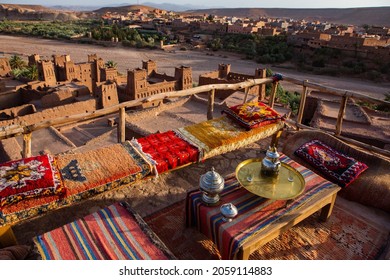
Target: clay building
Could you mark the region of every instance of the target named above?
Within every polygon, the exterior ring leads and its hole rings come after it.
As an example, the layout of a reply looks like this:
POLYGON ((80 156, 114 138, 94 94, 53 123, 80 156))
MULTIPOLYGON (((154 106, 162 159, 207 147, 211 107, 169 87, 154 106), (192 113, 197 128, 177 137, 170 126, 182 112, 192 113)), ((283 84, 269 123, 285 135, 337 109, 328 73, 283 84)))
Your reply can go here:
POLYGON ((76 63, 72 61, 69 55, 54 55, 52 61, 42 61, 38 55, 34 54, 34 55, 29 56, 29 65, 36 64, 38 68, 39 80, 45 82, 45 86, 53 86, 57 83, 77 81, 86 86, 87 86, 91 93, 96 90, 96 84, 106 80, 114 80, 117 76, 117 70, 114 68, 106 68, 104 61, 95 54, 88 55, 88 62, 76 63))
MULTIPOLYGON (((232 84, 236 83, 243 82, 249 79, 266 78, 266 70, 257 68, 254 75, 250 75, 233 72, 232 73, 230 64, 218 64, 218 70, 206 73, 199 76, 199 86, 211 84, 232 84)), ((249 89, 249 94, 260 95, 262 100, 265 96, 265 87, 259 86, 254 86, 249 89)), ((215 97, 222 100, 234 93, 234 90, 216 90, 215 97)))
MULTIPOLYGON (((123 102, 143 98, 161 93, 188 89, 193 87, 192 70, 190 67, 181 66, 175 68, 174 76, 170 76, 166 74, 157 73, 157 62, 150 60, 142 62, 142 69, 139 68, 127 71, 127 81, 126 85, 119 85, 118 88, 119 101, 123 102)), ((161 102, 154 102, 150 103, 144 103, 142 108, 156 106, 161 102)))
POLYGON ((32 81, 25 84, 12 91, 1 92, 0 97, 2 104, 7 106, 0 106, 0 125, 4 126, 21 123, 26 124, 32 124, 52 118, 67 116, 71 114, 78 114, 88 112, 118 104, 118 97, 115 81, 117 77, 117 70, 114 68, 106 68, 103 60, 94 55, 89 55, 87 63, 75 63, 71 60, 69 55, 53 56, 53 60, 42 60, 39 55, 35 54, 28 57, 28 61, 29 65, 36 65, 38 70, 39 77, 39 81, 32 81))
POLYGON ((0 57, 0 76, 6 76, 11 72, 11 68, 8 58, 4 57, 0 57))

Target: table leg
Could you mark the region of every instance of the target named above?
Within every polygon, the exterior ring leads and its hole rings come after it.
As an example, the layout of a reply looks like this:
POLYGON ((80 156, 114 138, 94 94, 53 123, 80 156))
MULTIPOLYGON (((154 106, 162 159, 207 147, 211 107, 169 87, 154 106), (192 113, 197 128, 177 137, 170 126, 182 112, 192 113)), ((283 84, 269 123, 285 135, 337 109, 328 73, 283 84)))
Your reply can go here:
POLYGON ((330 216, 332 212, 335 202, 337 194, 338 193, 336 193, 332 195, 330 199, 330 203, 324 206, 321 211, 320 218, 321 221, 326 221, 330 216))

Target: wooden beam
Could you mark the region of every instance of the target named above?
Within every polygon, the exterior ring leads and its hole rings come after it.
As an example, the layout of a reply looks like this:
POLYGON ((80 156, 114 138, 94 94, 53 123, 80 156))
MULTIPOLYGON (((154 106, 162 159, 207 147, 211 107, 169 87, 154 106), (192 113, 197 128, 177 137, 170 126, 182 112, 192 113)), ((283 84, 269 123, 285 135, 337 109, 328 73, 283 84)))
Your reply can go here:
POLYGON ((364 94, 352 91, 348 91, 341 89, 325 86, 305 80, 304 81, 294 78, 286 76, 283 75, 283 81, 285 81, 299 85, 307 86, 309 88, 315 89, 320 91, 323 92, 343 97, 344 96, 370 102, 377 104, 385 104, 390 105, 390 102, 383 100, 371 97, 364 94))
POLYGON ((119 111, 119 117, 118 132, 118 143, 124 143, 126 139, 125 140, 126 128, 126 117, 125 108, 120 108, 119 111))
POLYGON ((307 96, 307 86, 304 85, 303 88, 300 101, 299 109, 297 119, 297 123, 301 124, 302 122, 303 115, 305 107, 306 100, 307 96))
POLYGON ((272 85, 271 96, 270 94, 269 105, 272 109, 273 108, 275 100, 277 88, 278 88, 278 81, 274 81, 272 85))
POLYGON ((250 87, 246 87, 248 88, 245 88, 245 94, 243 102, 244 103, 248 102, 247 101, 248 96, 250 89, 250 87))
POLYGON ((208 98, 208 102, 207 119, 209 120, 213 119, 214 104, 215 96, 215 89, 212 89, 209 93, 208 98))
POLYGON ((32 148, 31 150, 32 144, 32 134, 31 132, 29 133, 23 134, 23 147, 22 156, 23 158, 27 158, 32 156, 32 148))
POLYGON ((343 96, 342 99, 340 106, 340 107, 336 124, 335 136, 336 134, 337 136, 341 134, 342 126, 343 119, 345 114, 347 102, 348 100, 348 96, 343 96))

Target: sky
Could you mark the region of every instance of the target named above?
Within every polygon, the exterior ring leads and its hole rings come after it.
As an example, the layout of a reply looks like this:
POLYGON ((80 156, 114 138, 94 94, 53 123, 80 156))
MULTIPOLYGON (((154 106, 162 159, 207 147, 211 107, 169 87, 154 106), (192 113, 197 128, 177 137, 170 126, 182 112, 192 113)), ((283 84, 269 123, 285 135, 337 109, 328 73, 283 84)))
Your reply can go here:
POLYGON ((314 0, 242 0, 239 1, 235 0, 198 0, 194 1, 186 0, 82 0, 84 1, 76 0, 0 0, 0 3, 19 4, 36 4, 45 6, 62 5, 101 6, 110 6, 113 4, 141 4, 145 2, 181 4, 185 3, 207 7, 219 7, 232 8, 247 7, 270 8, 342 8, 365 7, 369 7, 390 6, 390 0, 326 0, 322 1, 314 0))

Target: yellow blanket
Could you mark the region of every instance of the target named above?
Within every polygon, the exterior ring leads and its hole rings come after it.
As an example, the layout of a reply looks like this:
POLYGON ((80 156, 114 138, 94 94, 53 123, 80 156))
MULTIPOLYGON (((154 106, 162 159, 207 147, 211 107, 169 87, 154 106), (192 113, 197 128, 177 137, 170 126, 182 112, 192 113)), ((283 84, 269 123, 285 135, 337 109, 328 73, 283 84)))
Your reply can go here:
POLYGON ((203 159, 209 158, 221 154, 232 151, 249 144, 268 137, 272 135, 283 127, 284 123, 280 121, 276 123, 249 130, 249 131, 237 124, 226 116, 222 116, 222 117, 177 129, 176 133, 180 134, 184 138, 198 147, 203 150, 203 159))

